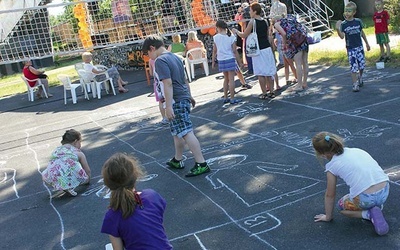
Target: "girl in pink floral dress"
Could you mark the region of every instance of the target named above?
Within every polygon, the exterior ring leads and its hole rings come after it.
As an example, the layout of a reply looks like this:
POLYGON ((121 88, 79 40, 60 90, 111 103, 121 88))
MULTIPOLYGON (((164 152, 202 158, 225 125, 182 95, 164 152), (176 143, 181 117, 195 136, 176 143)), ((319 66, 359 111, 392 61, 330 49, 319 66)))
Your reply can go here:
POLYGON ((73 129, 71 129, 66 131, 62 138, 61 145, 55 149, 51 156, 51 159, 46 169, 42 173, 42 180, 53 187, 55 191, 58 191, 58 195, 68 192, 71 196, 76 196, 77 194, 74 190, 77 186, 89 183, 91 171, 85 156, 81 150, 81 133, 73 129))

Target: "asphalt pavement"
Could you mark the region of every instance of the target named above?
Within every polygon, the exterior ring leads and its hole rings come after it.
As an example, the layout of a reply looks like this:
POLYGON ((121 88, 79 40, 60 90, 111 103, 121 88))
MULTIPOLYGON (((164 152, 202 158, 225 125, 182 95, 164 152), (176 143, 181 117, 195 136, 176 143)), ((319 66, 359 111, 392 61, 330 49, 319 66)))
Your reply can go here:
MULTIPOLYGON (((169 238, 175 249, 400 249, 400 212, 399 208, 400 174, 400 71, 396 68, 376 69, 370 65, 365 72, 365 84, 358 93, 353 93, 348 67, 314 66, 310 66, 309 89, 296 94, 281 90, 275 99, 259 100, 260 89, 255 77, 246 77, 253 89, 243 90, 237 81, 237 96, 244 100, 238 105, 223 104, 221 74, 214 71, 207 77, 197 68, 197 79, 190 84, 197 103, 191 116, 202 150, 212 169, 208 174, 191 178, 183 177, 194 162, 191 152, 186 150, 185 170, 171 170, 164 163, 175 154, 169 128, 160 124, 161 119, 151 86, 147 86, 144 71, 122 72, 122 77, 129 82, 127 94, 103 95, 101 99, 85 100, 79 91, 78 104, 73 105, 71 100, 64 106, 62 87, 52 88, 53 97, 29 102, 25 93, 0 99, 0 222, 1 232, 0 249, 103 249, 110 239, 99 231, 107 208, 109 193, 102 183, 101 168, 106 159, 116 152, 125 152, 137 157, 146 170, 146 176, 138 184, 138 189, 151 188, 159 192, 167 201, 164 224, 169 238), (310 139, 319 131, 329 131, 342 135, 348 147, 359 147, 370 153, 390 176, 391 184, 389 197, 385 205, 384 213, 390 226, 389 235, 378 237, 369 221, 345 218, 336 212, 331 223, 314 223, 313 216, 324 212, 324 194, 326 183, 324 168, 314 155, 310 139), (93 177, 90 185, 77 188, 78 196, 49 199, 50 190, 41 180, 40 172, 45 169, 51 153, 60 143, 62 134, 71 127, 83 133, 82 148, 89 162, 93 177)), ((348 192, 346 185, 339 181, 337 199, 348 192)))

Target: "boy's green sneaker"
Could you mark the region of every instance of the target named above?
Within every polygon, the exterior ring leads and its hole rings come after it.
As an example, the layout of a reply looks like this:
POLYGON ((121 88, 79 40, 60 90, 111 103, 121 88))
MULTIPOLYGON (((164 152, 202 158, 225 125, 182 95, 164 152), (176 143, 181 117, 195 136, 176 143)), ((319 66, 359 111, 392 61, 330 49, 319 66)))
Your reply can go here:
POLYGON ((210 172, 210 169, 207 163, 203 166, 200 165, 202 164, 196 163, 195 162, 195 166, 190 170, 191 171, 184 176, 189 177, 191 177, 200 175, 206 173, 210 172))
POLYGON ((172 168, 179 169, 183 169, 184 167, 184 165, 183 160, 181 160, 179 161, 174 158, 173 157, 170 161, 166 162, 167 165, 172 168))

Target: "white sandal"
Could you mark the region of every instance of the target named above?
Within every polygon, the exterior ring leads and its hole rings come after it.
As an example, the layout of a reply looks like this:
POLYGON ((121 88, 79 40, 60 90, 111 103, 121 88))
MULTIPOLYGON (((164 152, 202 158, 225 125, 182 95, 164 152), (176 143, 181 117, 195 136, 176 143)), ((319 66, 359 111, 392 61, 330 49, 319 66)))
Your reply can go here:
POLYGON ((65 191, 70 194, 70 195, 75 197, 76 195, 77 197, 77 192, 72 189, 69 189, 65 191))

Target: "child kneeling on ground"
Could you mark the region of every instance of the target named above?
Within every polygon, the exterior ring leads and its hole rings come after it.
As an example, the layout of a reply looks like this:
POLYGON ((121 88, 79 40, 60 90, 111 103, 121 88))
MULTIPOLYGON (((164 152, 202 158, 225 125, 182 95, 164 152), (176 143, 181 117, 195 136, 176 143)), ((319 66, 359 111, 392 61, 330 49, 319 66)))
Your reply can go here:
POLYGON ((362 218, 371 221, 378 235, 384 235, 388 233, 389 227, 384 217, 381 209, 389 194, 389 178, 375 160, 368 153, 361 149, 344 147, 343 140, 338 136, 334 134, 326 132, 321 132, 313 137, 312 143, 318 157, 325 158, 329 161, 325 166, 327 175, 327 189, 325 195, 325 214, 319 214, 314 217, 315 222, 322 221, 331 221, 333 218, 333 212, 336 192, 337 178, 338 176, 343 179, 350 188, 350 193, 344 196, 339 200, 337 205, 340 213, 346 216, 356 218, 362 218))

